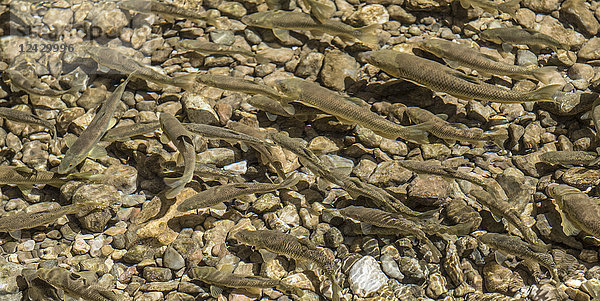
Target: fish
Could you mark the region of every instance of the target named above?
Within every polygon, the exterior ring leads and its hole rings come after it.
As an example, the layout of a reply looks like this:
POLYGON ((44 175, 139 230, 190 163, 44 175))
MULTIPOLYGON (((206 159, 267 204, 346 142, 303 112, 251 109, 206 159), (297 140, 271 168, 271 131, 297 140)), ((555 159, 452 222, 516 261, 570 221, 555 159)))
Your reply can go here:
POLYGON ((130 125, 120 126, 110 129, 106 132, 102 139, 102 140, 111 142, 116 141, 124 141, 132 137, 146 134, 154 131, 160 128, 160 122, 156 121, 157 122, 141 123, 135 123, 130 125))
POLYGON ((499 11, 510 14, 513 18, 516 16, 516 11, 520 8, 520 4, 521 0, 510 0, 502 3, 498 3, 487 0, 460 0, 461 6, 465 9, 472 7, 479 7, 485 11, 492 14, 497 14, 499 11))
POLYGON ((97 202, 87 202, 83 203, 77 203, 48 210, 30 213, 22 211, 17 213, 1 217, 0 218, 0 232, 6 232, 33 228, 49 224, 63 216, 73 214, 81 211, 82 209, 90 207, 95 207, 99 205, 97 202))
POLYGON ((506 201, 496 198, 490 193, 482 189, 474 188, 469 193, 475 198, 477 202, 486 207, 499 222, 499 217, 505 218, 507 222, 519 230, 523 237, 528 243, 532 244, 532 248, 535 248, 539 252, 546 252, 550 248, 540 240, 532 229, 524 224, 519 213, 517 212, 516 208, 506 201))
POLYGON ((452 124, 444 120, 430 112, 424 109, 416 107, 407 107, 406 112, 412 122, 417 124, 421 123, 432 122, 433 126, 427 131, 430 133, 439 138, 443 139, 449 143, 452 144, 457 141, 465 141, 473 144, 479 146, 485 141, 493 142, 493 143, 503 149, 504 143, 508 138, 508 132, 506 129, 502 129, 492 132, 485 132, 478 128, 468 128, 461 124, 452 124))
POLYGON ((87 158, 89 156, 95 158, 102 158, 108 154, 105 149, 97 145, 106 131, 117 122, 113 117, 115 111, 120 101, 126 87, 133 74, 130 74, 125 81, 118 86, 102 105, 88 126, 76 140, 67 140, 67 144, 71 144, 60 163, 57 170, 61 174, 66 174, 87 158))
POLYGON ((487 233, 476 236, 476 239, 494 249, 528 260, 536 262, 540 264, 550 271, 551 278, 556 282, 557 286, 560 282, 556 265, 552 257, 552 255, 546 252, 537 252, 530 244, 525 242, 516 236, 506 235, 495 233, 487 233))
POLYGON ((529 92, 514 91, 503 87, 485 83, 475 78, 473 78, 437 62, 419 57, 414 55, 385 49, 387 50, 370 51, 363 54, 366 60, 371 64, 377 67, 391 76, 404 79, 437 92, 443 92, 458 98, 467 99, 487 100, 492 102, 507 103, 521 103, 529 101, 546 102, 556 102, 553 97, 556 92, 563 86, 559 84, 555 84, 544 86, 536 90, 529 92))
POLYGON ((305 6, 309 8, 312 16, 321 23, 326 23, 332 17, 335 12, 335 8, 332 3, 328 1, 310 0, 302 0, 302 2, 305 6))
POLYGON ((101 65, 118 71, 124 74, 133 74, 134 77, 153 82, 159 85, 170 85, 179 87, 186 90, 191 89, 194 83, 195 74, 189 74, 173 77, 160 73, 149 66, 143 64, 129 56, 122 53, 112 48, 89 44, 81 46, 85 53, 86 53, 95 61, 101 65))
POLYGON ((10 84, 13 88, 13 91, 21 90, 26 92, 32 95, 40 96, 44 96, 57 97, 66 94, 75 94, 80 91, 84 87, 81 85, 75 85, 67 90, 58 90, 47 87, 43 87, 42 82, 37 79, 31 78, 26 76, 21 72, 12 68, 11 68, 4 71, 4 72, 9 80, 10 84))
POLYGON ((63 176, 53 172, 45 171, 37 171, 23 166, 19 167, 13 166, 0 166, 0 185, 15 185, 25 194, 30 194, 32 186, 37 184, 42 185, 50 185, 58 188, 70 180, 76 179, 79 180, 95 180, 100 179, 103 175, 96 175, 89 172, 76 173, 72 173, 66 176, 63 176))
POLYGON ((556 52, 558 49, 569 50, 571 46, 561 43, 550 36, 530 29, 526 29, 515 27, 511 27, 509 28, 497 28, 487 29, 479 33, 479 37, 484 40, 498 44, 502 44, 503 50, 510 51, 512 47, 511 45, 525 45, 536 48, 543 48, 548 47, 556 52))
POLYGON ((237 46, 231 46, 215 43, 204 41, 195 40, 191 40, 187 39, 179 42, 179 46, 183 48, 204 54, 217 55, 230 55, 237 54, 249 57, 255 58, 258 63, 268 63, 269 61, 267 58, 261 55, 237 46))
POLYGON ((350 206, 338 210, 343 215, 359 221, 383 228, 391 228, 397 231, 397 234, 402 235, 415 235, 420 241, 425 243, 432 253, 432 257, 435 262, 439 261, 442 255, 435 245, 431 242, 419 224, 410 220, 402 218, 396 215, 382 210, 358 206, 350 206))
POLYGON ((274 191, 280 189, 285 189, 294 186, 299 182, 300 178, 290 174, 285 180, 278 184, 260 183, 235 183, 211 187, 188 198, 178 205, 177 210, 181 212, 197 209, 205 208, 217 205, 229 200, 231 200, 241 196, 256 193, 265 193, 274 191))
POLYGON ((231 143, 236 143, 261 144, 268 145, 272 146, 274 143, 248 135, 231 129, 220 127, 205 124, 191 123, 183 123, 184 127, 189 131, 207 138, 212 138, 224 140, 231 143))
POLYGON ((322 269, 332 283, 332 290, 333 292, 332 301, 339 301, 340 297, 341 289, 338 283, 335 273, 336 269, 332 260, 323 251, 319 249, 308 239, 299 239, 292 235, 283 233, 273 230, 257 230, 253 231, 244 229, 237 232, 234 237, 237 241, 243 244, 252 246, 259 249, 265 249, 271 252, 288 256, 296 260, 304 260, 312 262, 322 269))
POLYGON ((581 230, 597 238, 600 238, 600 206, 598 198, 592 198, 578 189, 568 185, 552 183, 546 189, 549 197, 555 200, 555 206, 557 210, 561 215, 563 232, 568 236, 574 235, 578 234, 581 230))
POLYGON ((119 8, 145 13, 151 12, 160 14, 163 18, 169 22, 173 22, 177 18, 181 18, 191 20, 197 22, 205 22, 210 25, 214 25, 215 20, 207 15, 199 13, 192 9, 185 9, 171 4, 153 0, 148 1, 142 0, 127 0, 123 1, 118 1, 117 4, 119 8))
POLYGON ((273 115, 277 115, 287 117, 294 117, 303 120, 311 116, 314 116, 319 114, 323 114, 323 112, 315 108, 310 107, 297 103, 292 103, 290 108, 286 109, 283 104, 279 101, 262 95, 255 95, 246 100, 246 102, 256 108, 265 112, 270 121, 274 121, 275 119, 273 115))
POLYGON ((401 138, 419 144, 424 144, 428 143, 428 135, 427 130, 432 127, 432 123, 425 123, 417 125, 405 127, 388 120, 364 107, 359 106, 343 97, 326 88, 320 86, 319 84, 297 78, 291 78, 276 81, 277 89, 289 97, 308 106, 317 108, 328 114, 333 115, 343 123, 350 124, 357 124, 371 130, 380 136, 391 139, 401 138))
MULTIPOLYGON (((204 164, 196 162, 194 171, 194 175, 204 179, 215 180, 219 180, 224 179, 225 181, 230 180, 236 182, 243 182, 243 178, 241 178, 238 174, 222 169, 210 164, 204 164)), ((164 162, 163 168, 167 170, 162 174, 165 174, 172 170, 176 170, 180 169, 175 162, 171 161, 164 162)))
POLYGON ((4 107, 0 107, 0 117, 4 118, 11 121, 16 122, 24 123, 30 125, 34 125, 41 126, 50 130, 53 138, 57 139, 56 129, 54 125, 47 120, 26 112, 20 110, 9 108, 4 107))
POLYGON ((355 199, 361 196, 371 199, 378 206, 380 206, 392 212, 397 212, 408 218, 431 218, 438 210, 422 212, 414 211, 384 189, 368 183, 366 183, 357 178, 346 175, 329 165, 308 148, 302 143, 303 139, 297 138, 291 138, 287 132, 278 132, 270 134, 270 138, 279 145, 297 155, 301 163, 318 177, 317 184, 321 186, 319 181, 322 179, 326 182, 332 183, 343 188, 351 197, 355 199))
POLYGON ((598 163, 599 157, 598 153, 593 152, 581 151, 550 151, 544 153, 540 155, 540 160, 547 163, 551 164, 572 165, 593 165, 598 163))
POLYGON ((409 170, 418 174, 428 174, 437 175, 450 180, 459 179, 467 181, 485 188, 487 188, 488 184, 483 178, 457 170, 456 168, 446 167, 436 162, 429 161, 407 160, 396 160, 395 162, 399 165, 409 170))
POLYGON ((37 277, 41 279, 55 287, 62 289, 66 294, 74 297, 92 301, 112 301, 117 300, 116 294, 109 290, 101 287, 96 284, 90 283, 80 275, 74 272, 72 272, 60 267, 55 267, 50 269, 39 269, 36 273, 37 277))
POLYGON ((325 33, 339 37, 347 41, 354 41, 358 40, 371 47, 378 47, 378 39, 375 31, 379 25, 375 24, 359 28, 355 28, 347 24, 338 21, 330 20, 326 20, 322 23, 311 17, 311 15, 300 12, 286 11, 264 11, 242 17, 241 21, 249 26, 271 29, 277 38, 283 41, 289 40, 289 34, 288 30, 307 30, 312 32, 325 33))
MULTIPOLYGON (((285 103, 285 102, 289 101, 285 95, 283 95, 273 88, 269 86, 261 84, 248 80, 236 77, 220 75, 202 74, 196 76, 196 82, 209 86, 225 90, 240 92, 253 95, 258 94, 266 96, 273 99, 279 100, 285 103)), ((290 114, 294 114, 293 107, 290 105, 284 105, 284 109, 290 114)))
POLYGON ((482 75, 504 75, 518 79, 526 78, 540 81, 545 84, 551 83, 550 82, 557 71, 557 66, 548 66, 539 68, 535 65, 520 66, 501 62, 495 57, 482 53, 470 47, 442 39, 434 38, 426 39, 417 43, 417 47, 444 59, 450 67, 463 66, 479 71, 482 75))
MULTIPOLYGON (((255 276, 249 276, 237 275, 232 273, 221 271, 213 267, 205 266, 191 268, 188 273, 188 274, 192 279, 201 281, 211 285, 211 293, 216 291, 212 286, 236 288, 242 288, 252 292, 259 293, 261 288, 270 288, 279 287, 285 291, 290 291, 301 297, 304 294, 302 290, 292 285, 287 284, 280 280, 255 276)), ((219 294, 212 294, 212 296, 216 298, 219 294)))
POLYGON ((163 138, 163 142, 166 142, 165 136, 174 144, 183 160, 185 168, 181 178, 165 178, 164 181, 167 186, 170 187, 164 195, 168 198, 174 198, 192 179, 194 174, 196 159, 195 143, 192 135, 174 116, 168 113, 162 113, 159 117, 160 124, 164 134, 163 138))

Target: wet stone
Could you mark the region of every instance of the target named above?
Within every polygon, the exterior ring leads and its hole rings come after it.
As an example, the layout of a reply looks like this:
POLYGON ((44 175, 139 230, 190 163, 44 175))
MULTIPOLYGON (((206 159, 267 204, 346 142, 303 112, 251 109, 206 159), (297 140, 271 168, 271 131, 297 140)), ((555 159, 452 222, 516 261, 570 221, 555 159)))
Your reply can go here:
POLYGON ((365 297, 378 290, 387 283, 388 277, 382 272, 378 262, 372 256, 366 256, 355 262, 349 272, 348 281, 349 281, 351 290, 360 297, 365 297))

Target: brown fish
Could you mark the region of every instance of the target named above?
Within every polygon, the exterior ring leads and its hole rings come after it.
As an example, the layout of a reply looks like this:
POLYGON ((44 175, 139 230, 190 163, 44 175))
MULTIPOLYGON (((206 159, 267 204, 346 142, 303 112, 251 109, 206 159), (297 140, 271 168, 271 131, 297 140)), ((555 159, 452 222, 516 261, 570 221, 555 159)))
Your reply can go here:
POLYGON ((161 113, 159 119, 161 127, 165 135, 176 147, 183 160, 185 167, 183 174, 180 178, 165 178, 164 181, 169 188, 165 195, 168 198, 174 198, 193 178, 196 160, 196 156, 195 145, 192 134, 172 115, 167 113, 161 113))

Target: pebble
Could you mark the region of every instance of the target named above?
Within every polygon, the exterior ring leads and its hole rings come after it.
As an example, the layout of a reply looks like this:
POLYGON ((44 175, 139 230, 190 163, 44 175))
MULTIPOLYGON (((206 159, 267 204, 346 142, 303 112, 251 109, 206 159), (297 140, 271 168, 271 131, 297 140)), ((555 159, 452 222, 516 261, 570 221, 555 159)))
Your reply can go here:
POLYGON ((347 80, 355 81, 358 75, 359 65, 353 57, 345 53, 338 50, 333 50, 331 51, 327 51, 324 56, 324 60, 320 75, 321 80, 324 86, 336 90, 345 90, 347 80))
POLYGON ((387 283, 388 277, 383 273, 379 264, 372 256, 365 256, 356 262, 352 266, 348 274, 348 281, 349 281, 351 290, 360 297, 365 297, 378 290, 387 283))

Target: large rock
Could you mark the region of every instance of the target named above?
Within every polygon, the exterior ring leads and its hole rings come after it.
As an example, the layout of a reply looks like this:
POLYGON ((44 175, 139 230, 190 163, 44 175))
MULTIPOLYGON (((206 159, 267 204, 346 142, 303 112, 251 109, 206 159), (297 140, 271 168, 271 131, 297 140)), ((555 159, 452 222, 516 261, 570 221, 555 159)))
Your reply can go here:
POLYGON ((90 209, 92 210, 83 210, 77 213, 77 216, 82 227, 93 232, 102 232, 105 226, 112 216, 109 206, 122 202, 120 194, 114 186, 102 184, 88 184, 80 187, 76 190, 72 198, 73 204, 91 202, 97 203, 98 204, 90 209))
POLYGON ((560 11, 562 16, 571 23, 576 25, 580 30, 587 34, 592 36, 597 34, 600 27, 600 23, 596 19, 593 13, 583 0, 568 0, 563 3, 560 11))
POLYGON ((537 23, 533 26, 533 29, 542 33, 550 36, 554 38, 559 42, 566 45, 578 47, 582 45, 587 39, 581 34, 571 29, 568 29, 563 26, 561 22, 551 16, 547 15, 543 17, 541 22, 537 23))
POLYGON ((521 5, 530 9, 535 12, 542 13, 549 13, 558 9, 560 5, 560 0, 523 0, 522 2, 521 0, 521 5))
POLYGON ((383 272, 378 262, 371 256, 365 256, 353 264, 349 272, 348 280, 352 291, 360 297, 365 297, 378 290, 387 283, 388 277, 383 272))
POLYGON ((339 50, 334 50, 326 53, 324 59, 323 65, 320 76, 324 86, 337 90, 344 90, 347 84, 350 84, 357 79, 360 66, 353 57, 339 50))
POLYGON ((593 60, 600 59, 600 38, 596 37, 593 37, 583 44, 583 45, 580 50, 577 54, 578 58, 580 58, 586 60, 593 60))

